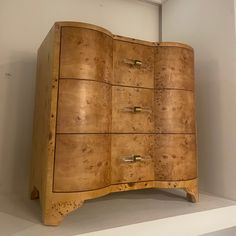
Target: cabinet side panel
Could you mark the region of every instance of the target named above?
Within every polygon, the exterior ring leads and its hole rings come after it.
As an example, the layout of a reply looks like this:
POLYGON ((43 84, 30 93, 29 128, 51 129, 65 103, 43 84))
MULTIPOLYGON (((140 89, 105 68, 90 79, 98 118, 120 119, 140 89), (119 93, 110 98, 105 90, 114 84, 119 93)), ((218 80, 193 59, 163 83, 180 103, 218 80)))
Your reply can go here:
POLYGON ((39 191, 40 195, 44 195, 47 183, 47 176, 49 172, 48 163, 53 163, 54 153, 54 147, 55 131, 53 132, 51 131, 55 130, 56 114, 57 87, 58 79, 58 67, 57 58, 55 61, 55 58, 59 57, 59 44, 57 43, 60 40, 59 35, 59 28, 56 24, 50 31, 40 47, 38 51, 37 66, 37 72, 35 96, 34 121, 33 126, 33 144, 31 172, 31 191, 35 188, 39 191), (56 104, 52 106, 52 100, 56 104))

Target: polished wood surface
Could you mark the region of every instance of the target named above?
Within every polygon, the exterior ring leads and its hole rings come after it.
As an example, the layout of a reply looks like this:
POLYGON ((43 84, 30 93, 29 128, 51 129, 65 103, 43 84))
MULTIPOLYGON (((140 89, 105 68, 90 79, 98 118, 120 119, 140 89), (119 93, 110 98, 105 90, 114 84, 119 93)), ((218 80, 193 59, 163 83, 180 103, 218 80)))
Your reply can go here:
POLYGON ((155 168, 154 167, 155 173, 155 180, 167 180, 171 181, 186 180, 193 179, 197 177, 197 172, 196 167, 197 163, 196 156, 196 142, 195 135, 179 134, 160 134, 155 136, 155 156, 154 160, 155 168))
POLYGON ((134 88, 123 87, 117 86, 113 86, 112 89, 112 133, 154 133, 154 117, 153 110, 154 94, 153 90, 148 89, 134 88))
POLYGON ((193 51, 185 48, 165 46, 155 48, 155 88, 159 88, 180 89, 189 90, 193 91, 194 87, 194 68, 193 51))
POLYGON ((141 181, 154 180, 153 155, 154 143, 154 139, 153 135, 131 134, 113 134, 111 141, 112 145, 111 152, 111 182, 112 184, 132 182, 137 182, 141 181), (134 155, 140 156, 140 160, 136 161, 132 159, 134 155))
POLYGON ((67 27, 63 27, 61 35, 61 49, 60 72, 60 78, 73 78, 82 79, 103 81, 107 82, 111 82, 112 77, 113 49, 113 39, 108 35, 98 31, 83 28, 67 27))
POLYGON ((192 202, 198 201, 198 188, 194 98, 193 50, 190 46, 178 43, 159 43, 143 41, 114 35, 105 29, 90 24, 71 22, 60 22, 55 24, 42 44, 38 52, 38 64, 36 88, 32 169, 30 189, 32 199, 40 198, 42 209, 43 222, 47 225, 58 225, 67 214, 81 206, 84 201, 106 195, 112 192, 124 191, 147 188, 176 188, 183 189, 187 194, 187 198, 192 202))
POLYGON ((198 186, 198 182, 197 178, 192 180, 182 181, 154 181, 132 182, 119 184, 115 184, 99 189, 88 191, 69 193, 53 193, 51 197, 48 200, 49 206, 46 210, 46 216, 43 221, 45 225, 52 225, 56 226, 60 224, 63 220, 65 216, 82 206, 83 203, 87 200, 96 198, 104 196, 113 192, 119 192, 143 189, 151 189, 155 188, 168 189, 181 189, 186 192, 186 196, 188 200, 194 203, 199 201, 198 186))
MULTIPOLYGON (((51 107, 51 102, 50 100, 52 88, 53 61, 54 47, 54 34, 56 34, 57 30, 55 27, 53 27, 44 41, 38 51, 37 62, 37 73, 35 93, 35 101, 34 114, 33 129, 32 152, 31 174, 30 183, 31 198, 39 198, 39 191, 43 193, 45 190, 45 178, 47 173, 44 168, 47 162, 48 148, 48 144, 50 139, 52 135, 49 130, 48 125, 51 121, 52 117, 50 117, 51 107)), ((43 200, 41 197, 41 203, 43 200)))
POLYGON ((52 28, 38 50, 37 72, 36 93, 34 119, 34 128, 32 153, 31 178, 30 188, 31 194, 31 199, 39 198, 42 211, 42 218, 44 223, 50 222, 49 225, 55 225, 59 224, 59 216, 51 218, 53 212, 52 207, 53 203, 57 197, 52 191, 53 187, 54 160, 56 125, 57 104, 59 69, 60 43, 60 33, 61 31, 60 24, 56 23, 52 28))
POLYGON ((84 134, 70 135, 67 134, 63 135, 58 134, 56 138, 57 143, 55 157, 54 183, 53 190, 56 192, 70 192, 83 191, 97 189, 108 186, 110 183, 110 135, 106 134, 82 135, 84 134))
POLYGON ((114 40, 114 79, 113 84, 142 87, 153 88, 154 86, 153 75, 154 77, 154 48, 150 46, 143 45, 135 43, 124 42, 119 40, 114 40), (140 61, 140 65, 136 65, 134 61, 140 61))
POLYGON ((59 96, 58 103, 57 126, 57 133, 106 133, 110 132, 111 120, 111 86, 105 83, 101 83, 90 81, 67 79, 61 79, 59 83, 59 96))
POLYGON ((191 91, 177 90, 156 90, 155 93, 154 111, 155 121, 155 128, 157 133, 195 133, 195 112, 194 99, 194 95, 191 91))

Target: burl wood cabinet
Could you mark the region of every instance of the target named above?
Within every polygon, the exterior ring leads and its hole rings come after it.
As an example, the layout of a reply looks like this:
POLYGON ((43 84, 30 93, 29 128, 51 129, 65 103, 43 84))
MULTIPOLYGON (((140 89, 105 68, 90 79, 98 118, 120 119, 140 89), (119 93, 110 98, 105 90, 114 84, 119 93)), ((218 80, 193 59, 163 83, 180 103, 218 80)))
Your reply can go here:
POLYGON ((81 206, 84 201, 114 192, 150 188, 179 188, 185 190, 190 201, 196 202, 198 198, 194 93, 193 49, 189 46, 177 43, 153 43, 114 35, 105 29, 90 24, 70 22, 59 22, 54 25, 39 49, 38 59, 34 122, 32 173, 31 180, 31 199, 40 198, 43 214, 43 222, 47 225, 57 225, 62 221, 64 216, 81 206))

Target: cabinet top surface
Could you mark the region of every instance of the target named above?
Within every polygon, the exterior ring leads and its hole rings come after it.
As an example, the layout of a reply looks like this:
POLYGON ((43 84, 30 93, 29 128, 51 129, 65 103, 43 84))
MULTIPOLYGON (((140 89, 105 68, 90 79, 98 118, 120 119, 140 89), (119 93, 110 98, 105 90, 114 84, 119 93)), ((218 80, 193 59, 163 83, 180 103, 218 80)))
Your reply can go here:
POLYGON ((135 43, 143 44, 149 46, 169 47, 178 47, 187 49, 193 51, 193 48, 190 46, 186 44, 175 42, 153 42, 142 40, 132 38, 113 34, 108 30, 102 27, 95 25, 87 23, 81 22, 65 21, 61 21, 63 22, 56 22, 54 26, 57 27, 67 27, 84 28, 93 30, 98 31, 104 33, 109 36, 115 39, 116 40, 124 41, 128 42, 135 43))

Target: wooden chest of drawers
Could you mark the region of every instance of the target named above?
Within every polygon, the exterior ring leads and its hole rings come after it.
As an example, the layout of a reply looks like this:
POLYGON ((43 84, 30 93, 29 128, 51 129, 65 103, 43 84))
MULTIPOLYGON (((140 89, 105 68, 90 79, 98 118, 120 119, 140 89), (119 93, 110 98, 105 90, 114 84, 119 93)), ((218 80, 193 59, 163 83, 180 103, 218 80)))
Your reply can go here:
POLYGON ((32 171, 31 180, 31 199, 40 198, 43 214, 43 222, 48 225, 56 225, 60 223, 65 215, 79 207, 84 201, 114 192, 148 188, 180 188, 186 191, 188 199, 194 202, 198 200, 196 145, 195 124, 193 52, 191 47, 177 43, 154 43, 113 35, 107 30, 90 24, 70 22, 59 22, 54 25, 39 49, 38 59, 34 123, 32 171))

